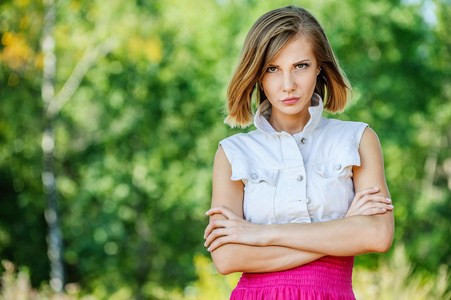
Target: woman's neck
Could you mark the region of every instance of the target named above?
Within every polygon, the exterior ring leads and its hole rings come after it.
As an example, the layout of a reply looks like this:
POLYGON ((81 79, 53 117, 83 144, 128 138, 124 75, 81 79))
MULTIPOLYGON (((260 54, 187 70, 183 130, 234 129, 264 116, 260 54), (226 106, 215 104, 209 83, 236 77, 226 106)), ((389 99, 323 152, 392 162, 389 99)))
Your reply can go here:
POLYGON ((310 114, 307 108, 298 114, 294 115, 287 115, 285 114, 281 115, 276 112, 272 112, 270 117, 269 122, 276 131, 279 132, 285 131, 291 135, 302 132, 305 126, 308 122, 310 118, 310 114))

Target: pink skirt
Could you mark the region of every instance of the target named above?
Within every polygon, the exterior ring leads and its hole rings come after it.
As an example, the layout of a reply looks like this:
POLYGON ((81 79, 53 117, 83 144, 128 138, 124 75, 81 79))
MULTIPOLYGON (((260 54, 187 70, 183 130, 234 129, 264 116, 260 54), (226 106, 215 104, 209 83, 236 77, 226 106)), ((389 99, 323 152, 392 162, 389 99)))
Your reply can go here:
POLYGON ((288 270, 284 271, 269 273, 243 273, 236 287, 233 291, 230 299, 237 300, 285 300, 298 299, 319 300, 355 300, 355 296, 352 289, 352 273, 354 257, 343 257, 327 256, 308 264, 288 270))

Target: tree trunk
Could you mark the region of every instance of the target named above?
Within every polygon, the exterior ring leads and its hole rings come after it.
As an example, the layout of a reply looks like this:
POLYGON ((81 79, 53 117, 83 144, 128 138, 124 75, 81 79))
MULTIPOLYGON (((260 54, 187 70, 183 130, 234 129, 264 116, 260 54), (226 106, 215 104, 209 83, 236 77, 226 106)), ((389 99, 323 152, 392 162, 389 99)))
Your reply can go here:
POLYGON ((47 208, 45 212, 45 218, 49 229, 47 241, 48 247, 48 255, 50 263, 50 286, 57 292, 62 292, 65 282, 65 276, 63 264, 63 249, 62 234, 60 224, 60 216, 56 191, 56 177, 53 164, 55 139, 54 132, 54 118, 46 113, 48 107, 55 95, 54 81, 56 70, 55 41, 53 35, 55 20, 55 5, 54 0, 45 0, 46 9, 42 37, 42 53, 44 54, 43 77, 41 91, 44 110, 44 123, 45 127, 42 140, 43 160, 43 172, 42 174, 43 188, 47 198, 47 208))

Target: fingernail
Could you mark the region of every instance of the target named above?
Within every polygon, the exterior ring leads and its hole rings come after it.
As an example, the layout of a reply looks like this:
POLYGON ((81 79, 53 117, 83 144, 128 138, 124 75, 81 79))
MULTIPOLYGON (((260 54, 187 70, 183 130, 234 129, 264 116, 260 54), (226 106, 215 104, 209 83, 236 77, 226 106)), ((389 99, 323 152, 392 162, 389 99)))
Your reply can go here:
POLYGON ((208 214, 210 210, 209 210, 204 214, 208 215, 208 214))
POLYGON ((386 198, 387 201, 391 202, 393 201, 389 198, 386 198))
POLYGON ((210 247, 206 249, 208 250, 206 251, 209 251, 210 253, 211 247, 210 247))
POLYGON ((395 207, 392 205, 388 205, 389 208, 392 209, 395 207))
POLYGON ((387 210, 384 208, 382 208, 381 211, 385 212, 387 210))
POLYGON ((377 187, 373 187, 374 190, 379 190, 379 188, 377 187))

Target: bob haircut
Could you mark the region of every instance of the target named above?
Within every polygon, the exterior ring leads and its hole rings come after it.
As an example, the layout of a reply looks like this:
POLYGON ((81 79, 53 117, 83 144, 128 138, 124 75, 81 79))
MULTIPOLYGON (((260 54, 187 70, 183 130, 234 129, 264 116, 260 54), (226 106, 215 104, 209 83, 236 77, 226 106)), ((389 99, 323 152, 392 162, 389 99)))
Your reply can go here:
POLYGON ((224 122, 233 127, 247 127, 252 122, 253 116, 251 101, 255 88, 257 92, 257 107, 266 99, 261 83, 266 70, 270 63, 289 42, 296 37, 303 35, 310 41, 316 59, 321 70, 316 82, 315 91, 324 99, 324 108, 331 112, 343 111, 352 88, 340 67, 324 31, 316 18, 303 8, 288 6, 270 11, 259 18, 252 26, 245 40, 238 65, 229 84, 227 92, 229 114, 224 122))

